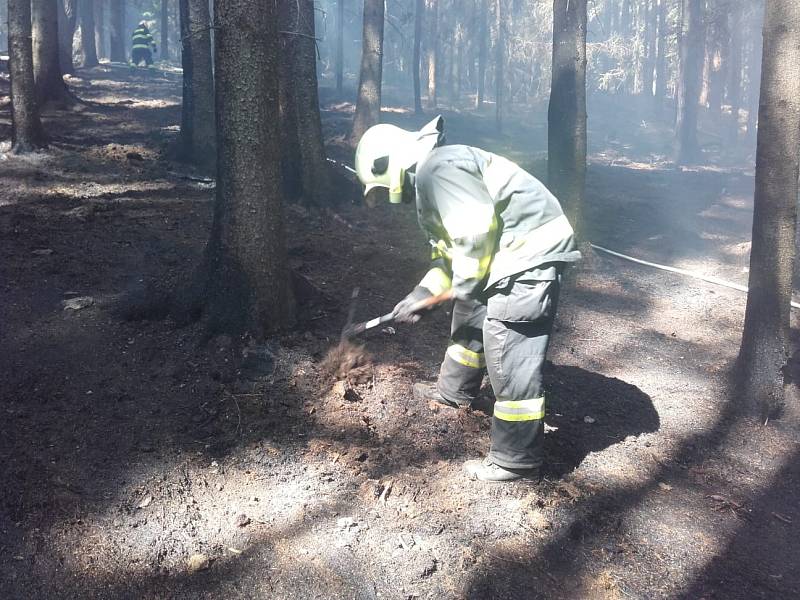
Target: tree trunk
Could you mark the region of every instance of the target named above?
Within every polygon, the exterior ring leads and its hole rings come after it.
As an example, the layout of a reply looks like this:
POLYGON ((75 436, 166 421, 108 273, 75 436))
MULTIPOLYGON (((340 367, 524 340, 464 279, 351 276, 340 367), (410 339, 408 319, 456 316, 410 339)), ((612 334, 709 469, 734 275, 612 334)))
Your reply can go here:
POLYGON ((207 0, 180 0, 179 5, 182 43, 183 95, 180 141, 182 158, 206 169, 212 169, 215 163, 216 132, 214 125, 214 79, 212 67, 209 6, 207 0))
POLYGON ((757 148, 755 196, 748 296, 739 362, 743 383, 741 389, 745 403, 765 415, 773 413, 784 405, 784 370, 789 350, 790 306, 795 243, 800 147, 800 4, 793 0, 767 0, 764 27, 764 43, 757 148))
POLYGON ((415 0, 415 7, 414 42, 413 52, 412 65, 413 74, 414 98, 415 114, 422 114, 423 110, 421 99, 420 74, 421 66, 421 47, 422 33, 423 15, 425 7, 425 0, 415 0))
POLYGON ((104 50, 105 46, 104 41, 105 19, 104 0, 95 0, 95 46, 98 58, 105 56, 104 50))
POLYGON ((34 75, 38 106, 43 107, 50 102, 62 108, 72 105, 75 101, 63 80, 60 59, 58 31, 58 0, 32 0, 32 38, 34 75))
POLYGON ((278 105, 278 39, 275 3, 270 0, 228 0, 214 3, 214 22, 221 24, 215 35, 216 69, 216 114, 218 150, 216 200, 212 229, 207 249, 207 277, 204 318, 210 332, 249 333, 258 337, 286 328, 293 323, 294 308, 287 260, 280 173, 280 154, 277 115, 278 105))
MULTIPOLYGON (((281 34, 279 38, 280 55, 287 58, 279 62, 279 115, 281 143, 282 188, 285 199, 291 201, 299 201, 303 195, 302 160, 300 145, 298 105, 296 95, 296 61, 288 57, 295 57, 298 50, 298 35, 281 34)), ((297 10, 298 1, 278 3, 278 26, 281 31, 296 31, 298 16, 297 10)))
POLYGON ((478 64, 478 79, 476 103, 476 108, 482 108, 485 100, 485 84, 488 49, 488 29, 487 25, 489 16, 488 13, 488 0, 479 0, 480 4, 480 12, 478 20, 479 26, 479 31, 477 32, 479 39, 478 64))
POLYGON ((110 50, 110 60, 114 62, 126 62, 126 45, 125 16, 125 0, 110 0, 109 7, 110 50))
POLYGON ((46 145, 39 115, 34 78, 31 19, 31 0, 8 0, 9 51, 11 83, 12 153, 18 154, 30 152, 46 145))
POLYGON ((352 144, 356 145, 365 131, 380 121, 382 73, 382 63, 384 24, 384 0, 364 0, 363 35, 361 64, 357 103, 353 126, 350 139, 352 144))
POLYGON ((505 82, 504 77, 505 53, 505 26, 504 22, 505 14, 505 10, 502 0, 495 0, 495 25, 496 29, 495 52, 495 117, 497 130, 502 132, 502 120, 505 82))
POLYGON ((426 47, 426 59, 428 74, 428 85, 427 93, 429 106, 435 109, 438 103, 437 96, 437 71, 439 50, 438 19, 438 0, 426 0, 427 9, 428 33, 428 39, 426 47))
POLYGON ((678 145, 677 162, 682 165, 692 163, 700 159, 700 149, 697 137, 697 122, 703 55, 702 0, 683 0, 683 25, 680 43, 680 59, 678 105, 676 128, 678 145))
POLYGON ((77 7, 77 0, 63 0, 63 3, 59 0, 57 6, 59 10, 58 18, 59 50, 62 73, 67 74, 74 74, 73 44, 78 12, 77 7))
POLYGON ((761 80, 761 70, 763 57, 762 38, 758 33, 761 29, 763 22, 763 11, 759 6, 754 9, 754 18, 750 19, 751 36, 751 40, 748 64, 748 105, 747 136, 751 138, 755 138, 757 131, 759 108, 760 89, 759 84, 761 80))
POLYGON ((731 143, 735 145, 738 140, 740 127, 739 116, 741 105, 742 59, 743 46, 741 29, 742 23, 742 8, 738 4, 730 15, 730 29, 731 33, 728 84, 728 102, 731 107, 730 129, 728 136, 731 143))
POLYGON ((667 51, 668 37, 667 14, 668 4, 669 0, 658 0, 658 40, 656 62, 656 84, 655 99, 657 107, 661 107, 667 95, 667 51))
POLYGON ((656 0, 645 0, 646 12, 645 51, 643 62, 642 90, 645 98, 652 98, 654 93, 653 85, 654 81, 655 58, 656 50, 656 34, 658 22, 658 12, 656 4, 656 0))
POLYGON ((304 198, 306 203, 320 206, 328 203, 330 199, 330 183, 328 175, 327 156, 324 144, 319 106, 318 85, 316 59, 314 0, 298 0, 299 16, 297 27, 297 50, 294 61, 296 78, 295 93, 297 105, 298 122, 297 135, 299 140, 304 198))
POLYGON ((336 88, 337 96, 341 97, 343 90, 344 60, 344 18, 345 14, 344 10, 345 4, 345 0, 337 0, 338 15, 337 22, 336 53, 336 88))
POLYGON ((730 43, 730 32, 728 26, 728 5, 718 3, 710 4, 713 9, 709 16, 710 20, 707 30, 708 64, 709 69, 707 103, 710 114, 719 119, 721 114, 726 78, 728 72, 727 65, 730 43))
POLYGON ((553 0, 553 28, 552 81, 548 115, 548 187, 561 202, 578 236, 582 238, 583 228, 582 218, 585 187, 587 138, 586 127, 586 27, 587 21, 586 0, 553 0))
POLYGON ((169 0, 161 0, 160 39, 159 55, 162 60, 167 61, 169 56, 169 0))
POLYGON ((80 0, 80 16, 81 44, 83 53, 81 66, 84 68, 91 68, 99 64, 95 42, 95 23, 94 0, 80 0))

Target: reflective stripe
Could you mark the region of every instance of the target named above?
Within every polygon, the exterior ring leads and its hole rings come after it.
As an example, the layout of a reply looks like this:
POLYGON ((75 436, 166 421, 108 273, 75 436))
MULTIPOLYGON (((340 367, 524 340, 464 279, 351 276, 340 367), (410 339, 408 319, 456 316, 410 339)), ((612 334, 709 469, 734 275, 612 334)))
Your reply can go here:
POLYGON ((483 353, 478 353, 470 350, 458 344, 451 344, 447 350, 447 355, 461 365, 477 369, 485 367, 485 358, 483 353))
POLYGON ((534 256, 545 253, 562 241, 574 234, 573 228, 564 214, 554 219, 514 240, 511 244, 499 250, 494 257, 494 265, 502 267, 504 263, 515 260, 515 253, 524 248, 524 256, 534 256))
POLYGON ((450 277, 441 267, 434 267, 428 271, 424 278, 420 281, 419 285, 427 289, 434 295, 438 295, 450 289, 452 282, 450 277))
POLYGON ((532 399, 517 401, 496 401, 494 408, 494 417, 501 420, 513 422, 528 421, 543 419, 545 415, 545 399, 543 395, 542 397, 532 399))
POLYGON ((150 46, 148 45, 134 44, 132 47, 132 49, 143 49, 150 50, 150 46))
POLYGON ((444 240, 440 240, 437 242, 433 242, 433 240, 429 240, 432 247, 432 260, 436 260, 442 258, 450 260, 451 256, 450 254, 450 250, 447 244, 444 240))

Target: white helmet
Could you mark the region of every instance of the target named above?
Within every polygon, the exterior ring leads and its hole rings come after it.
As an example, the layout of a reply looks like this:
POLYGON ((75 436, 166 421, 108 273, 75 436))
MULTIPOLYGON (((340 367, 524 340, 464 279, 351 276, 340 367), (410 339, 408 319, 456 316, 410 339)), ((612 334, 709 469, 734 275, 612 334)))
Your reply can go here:
POLYGON ((390 202, 396 204, 402 202, 402 187, 406 171, 425 158, 430 151, 443 142, 443 118, 438 116, 418 131, 408 131, 396 126, 387 124, 378 124, 368 129, 363 135, 357 146, 355 158, 355 167, 358 178, 365 186, 365 195, 374 187, 384 187, 389 189, 390 202))

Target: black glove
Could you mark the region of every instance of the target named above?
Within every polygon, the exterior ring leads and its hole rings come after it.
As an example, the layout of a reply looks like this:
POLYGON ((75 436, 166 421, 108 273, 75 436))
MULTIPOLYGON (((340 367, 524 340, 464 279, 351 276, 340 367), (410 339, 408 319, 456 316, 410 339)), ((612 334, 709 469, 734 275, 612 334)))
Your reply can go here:
MULTIPOLYGON (((434 296, 426 287, 416 286, 414 290, 396 305, 393 311, 395 321, 401 323, 415 323, 421 319, 422 315, 418 312, 412 310, 415 305, 421 301, 434 296)), ((428 307, 422 310, 430 310, 428 307)))

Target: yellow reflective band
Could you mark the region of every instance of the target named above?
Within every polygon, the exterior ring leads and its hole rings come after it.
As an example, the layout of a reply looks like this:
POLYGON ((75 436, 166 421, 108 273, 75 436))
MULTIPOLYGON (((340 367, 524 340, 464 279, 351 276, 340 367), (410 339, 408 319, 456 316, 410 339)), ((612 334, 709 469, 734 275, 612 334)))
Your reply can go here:
POLYGON ((529 421, 543 419, 545 415, 545 399, 543 395, 542 397, 527 400, 515 401, 496 401, 494 408, 494 416, 501 420, 513 422, 529 421))
POLYGON ((447 244, 444 240, 440 240, 434 244, 431 240, 432 250, 432 260, 442 258, 450 260, 450 250, 447 244))
POLYGON ((420 281, 419 286, 426 288, 434 295, 438 295, 450 289, 452 282, 448 274, 441 267, 434 267, 428 271, 424 278, 420 281))
POLYGON ((488 272, 492 262, 492 258, 491 254, 484 256, 479 259, 466 256, 459 254, 454 254, 452 258, 452 266, 454 274, 457 274, 460 278, 465 280, 476 279, 478 280, 483 279, 488 272))
POLYGON ((467 367, 480 369, 485 367, 485 358, 483 353, 478 353, 470 350, 458 344, 451 344, 447 350, 447 355, 458 363, 467 367))

